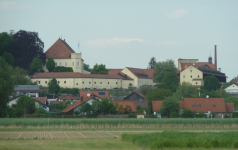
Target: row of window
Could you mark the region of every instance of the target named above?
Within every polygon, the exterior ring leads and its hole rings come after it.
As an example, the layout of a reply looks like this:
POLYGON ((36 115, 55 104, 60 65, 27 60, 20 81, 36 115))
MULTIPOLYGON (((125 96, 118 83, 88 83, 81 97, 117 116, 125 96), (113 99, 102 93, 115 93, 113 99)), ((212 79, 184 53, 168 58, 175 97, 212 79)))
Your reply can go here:
MULTIPOLYGON (((200 78, 199 74, 197 77, 198 78, 200 78)), ((183 75, 183 78, 185 78, 185 75, 183 75)), ((192 78, 192 75, 190 75, 190 78, 192 78)))
MULTIPOLYGON (((39 84, 41 84, 41 81, 38 81, 39 84)), ((47 81, 45 81, 45 84, 47 84, 47 81)), ((60 81, 58 81, 58 84, 60 84, 60 81)), ((66 81, 64 81, 64 84, 66 84, 66 81)), ((84 84, 84 81, 81 83, 84 84)), ((91 84, 91 82, 88 83, 91 84)), ((93 83, 96 84, 96 82, 93 83)), ((102 84, 102 82, 99 83, 102 84)), ((78 83, 75 84, 78 85, 78 83)), ((108 83, 109 85, 109 82, 108 83)), ((116 83, 117 85, 117 82, 116 83)))
MULTIPOLYGON (((68 67, 68 62, 65 62, 65 67, 68 67)), ((60 61, 58 66, 62 66, 62 61, 61 63, 60 61)), ((80 62, 77 62, 77 66, 81 65, 80 64, 80 62)), ((57 62, 55 62, 55 67, 57 67, 57 62)), ((72 66, 74 66, 74 62, 72 62, 72 66)))
POLYGON ((143 83, 148 85, 148 81, 144 81, 144 82, 139 80, 138 82, 141 84, 143 84, 143 83))
MULTIPOLYGON (((196 107, 196 104, 193 104, 193 107, 196 107)), ((199 105, 198 103, 198 107, 201 107, 200 103, 199 105)), ((215 103, 214 105, 213 103, 213 107, 216 107, 215 103)))

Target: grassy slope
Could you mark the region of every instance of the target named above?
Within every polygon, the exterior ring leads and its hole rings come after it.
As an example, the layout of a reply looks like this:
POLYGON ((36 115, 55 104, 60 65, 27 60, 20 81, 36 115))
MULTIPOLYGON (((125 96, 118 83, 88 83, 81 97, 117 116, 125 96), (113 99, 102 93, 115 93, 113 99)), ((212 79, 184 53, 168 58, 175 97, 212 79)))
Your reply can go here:
POLYGON ((68 149, 67 150, 94 149, 112 150, 121 149, 130 149, 137 150, 141 149, 140 147, 131 143, 125 142, 123 142, 119 139, 71 139, 63 140, 59 139, 45 140, 47 139, 42 140, 36 139, 38 140, 0 140, 0 150, 4 149, 5 150, 13 150, 11 149, 18 150, 37 150, 41 149, 48 150, 59 150, 57 149, 64 150, 68 149))

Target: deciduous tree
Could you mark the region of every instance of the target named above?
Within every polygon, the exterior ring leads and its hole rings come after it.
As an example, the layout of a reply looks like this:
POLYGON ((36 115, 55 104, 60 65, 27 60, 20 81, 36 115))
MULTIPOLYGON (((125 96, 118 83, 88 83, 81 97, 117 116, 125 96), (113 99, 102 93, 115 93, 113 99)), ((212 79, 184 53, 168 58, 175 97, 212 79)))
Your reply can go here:
POLYGON ((156 87, 160 88, 169 89, 173 92, 175 92, 179 85, 178 77, 176 73, 174 72, 168 72, 168 74, 167 72, 165 76, 162 80, 162 83, 158 84, 156 84, 156 87))
POLYGON ((43 67, 42 64, 41 60, 38 58, 34 58, 31 64, 30 63, 30 68, 32 71, 34 73, 42 70, 43 67))
POLYGON ((91 69, 91 74, 108 74, 109 70, 105 68, 107 67, 106 66, 102 64, 98 65, 97 63, 96 66, 95 64, 92 70, 91 69))
POLYGON ((117 113, 121 114, 124 114, 124 111, 122 103, 119 107, 119 112, 117 113))
POLYGON ((77 88, 74 88, 70 89, 70 94, 74 96, 77 96, 79 93, 79 89, 77 88))
POLYGON ((55 67, 53 72, 73 72, 73 71, 72 67, 56 66, 58 67, 55 67))
POLYGON ((24 110, 24 112, 28 114, 31 114, 35 112, 35 102, 31 97, 25 96, 20 96, 20 97, 17 101, 16 107, 19 108, 25 109, 24 110))
POLYGON ((1 32, 3 33, 0 33, 0 56, 4 56, 2 55, 6 52, 7 53, 11 53, 9 46, 12 41, 13 38, 11 32, 9 33, 5 32, 1 32))
POLYGON ((197 98, 199 96, 199 92, 197 88, 198 87, 194 87, 188 82, 184 82, 181 84, 179 84, 179 86, 173 96, 178 100, 183 100, 183 98, 197 98))
POLYGON ((56 78, 52 78, 48 84, 48 91, 55 94, 56 92, 57 94, 60 90, 60 87, 57 82, 56 78))
POLYGON ((164 99, 166 100, 163 100, 162 109, 161 107, 160 112, 163 116, 164 115, 168 117, 170 117, 170 115, 173 111, 173 113, 176 112, 178 113, 180 109, 180 105, 178 100, 175 99, 171 96, 168 97, 164 99))
POLYGON ((213 91, 214 90, 215 91, 219 89, 220 89, 221 85, 219 82, 219 81, 216 77, 212 75, 212 76, 209 75, 205 77, 204 80, 204 84, 201 88, 202 90, 209 91, 213 91))
POLYGON ((90 68, 89 64, 85 64, 84 62, 84 70, 89 71, 90 73, 90 68))
POLYGON ((46 65, 46 67, 50 73, 51 72, 55 69, 55 60, 54 62, 53 58, 49 57, 47 60, 46 65))
POLYGON ((148 65, 148 69, 154 69, 155 67, 156 62, 156 58, 154 57, 152 57, 148 65))

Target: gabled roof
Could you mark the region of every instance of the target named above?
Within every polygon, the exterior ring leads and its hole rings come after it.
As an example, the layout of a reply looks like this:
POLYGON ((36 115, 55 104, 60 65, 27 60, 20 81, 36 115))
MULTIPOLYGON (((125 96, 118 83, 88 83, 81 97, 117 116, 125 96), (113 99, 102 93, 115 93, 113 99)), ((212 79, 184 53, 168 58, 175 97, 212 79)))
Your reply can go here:
POLYGON ((109 98, 109 94, 108 91, 79 91, 79 96, 85 98, 89 97, 87 96, 88 92, 91 96, 93 94, 102 99, 105 98, 109 98))
POLYGON ((122 71, 124 69, 107 69, 109 70, 108 74, 111 75, 117 75, 117 73, 122 71))
POLYGON ((65 113, 70 111, 79 106, 83 104, 89 100, 92 99, 99 101, 98 99, 93 96, 89 96, 91 97, 88 97, 82 100, 84 101, 82 103, 80 99, 80 101, 77 101, 73 104, 69 106, 65 109, 62 111, 60 112, 65 112, 65 113))
POLYGON ((75 51, 64 41, 66 40, 61 40, 60 38, 44 53, 46 54, 46 58, 52 57, 54 59, 60 59, 69 58, 71 57, 71 53, 75 53, 75 51))
POLYGON ((58 98, 61 100, 80 100, 80 97, 76 96, 59 96, 58 98))
POLYGON ((143 70, 145 69, 134 68, 126 67, 129 71, 133 73, 136 77, 141 78, 149 79, 153 79, 153 78, 149 76, 146 72, 146 71, 143 70))
POLYGON ((136 94, 142 98, 143 99, 146 97, 142 94, 138 92, 133 92, 124 98, 122 99, 124 100, 128 98, 130 96, 134 94, 136 94))
POLYGON ((226 108, 226 112, 234 112, 234 103, 225 103, 226 108))
POLYGON ((151 78, 153 78, 154 73, 154 69, 143 69, 144 72, 151 78))
POLYGON ((135 105, 136 104, 132 101, 113 101, 114 105, 115 105, 116 102, 118 102, 119 106, 116 110, 119 111, 119 108, 122 103, 123 109, 127 109, 126 108, 127 105, 131 107, 132 111, 133 112, 137 112, 135 105))
POLYGON ((84 74, 76 72, 50 72, 46 73, 38 73, 33 75, 32 78, 32 79, 49 78, 94 78, 111 79, 117 79, 128 80, 132 80, 132 79, 128 77, 129 78, 125 78, 119 75, 114 75, 98 74, 84 74))
POLYGON ((32 98, 37 101, 38 101, 43 104, 46 105, 46 103, 47 97, 30 97, 32 98))
MULTIPOLYGON (((212 69, 216 69, 215 65, 211 63, 207 62, 198 62, 200 63, 195 63, 196 66, 201 67, 207 66, 212 69)), ((181 63, 181 70, 187 69, 185 68, 193 65, 193 63, 181 63)))
MULTIPOLYGON (((225 90, 230 88, 231 87, 235 86, 237 89, 238 87, 237 85, 233 83, 234 84, 232 84, 224 89, 225 90)), ((233 89, 233 88, 232 87, 232 89, 233 89)))

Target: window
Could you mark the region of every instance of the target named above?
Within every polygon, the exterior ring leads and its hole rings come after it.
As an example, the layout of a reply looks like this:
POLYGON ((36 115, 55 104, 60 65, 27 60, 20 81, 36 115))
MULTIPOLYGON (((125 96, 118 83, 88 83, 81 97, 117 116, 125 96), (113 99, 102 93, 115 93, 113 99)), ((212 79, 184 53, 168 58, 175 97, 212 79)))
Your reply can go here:
POLYGON ((196 83, 197 85, 197 82, 196 83))
POLYGON ((117 85, 117 82, 116 83, 117 85))
POLYGON ((68 65, 68 64, 69 63, 65 62, 65 67, 69 66, 68 65))
POLYGON ((192 75, 189 77, 192 78, 192 75))
POLYGON ((55 62, 55 67, 57 67, 57 62, 55 62))
POLYGON ((213 106, 214 107, 216 107, 215 103, 213 106))
POLYGON ((109 85, 109 82, 108 83, 109 85))
POLYGON ((74 62, 72 62, 72 66, 74 66, 74 62))
POLYGON ((62 62, 59 62, 59 66, 62 66, 62 62))
POLYGON ((183 78, 185 78, 185 75, 183 75, 183 78))
POLYGON ((201 107, 200 103, 199 105, 198 103, 198 107, 201 107))
POLYGON ((60 82, 61 81, 58 81, 58 85, 60 82))
POLYGON ((96 83, 97 82, 93 83, 96 84, 96 83))
POLYGON ((196 107, 195 103, 194 105, 193 103, 193 107, 196 107))
POLYGON ((45 84, 47 84, 47 81, 45 81, 45 84))
POLYGON ((88 83, 91 84, 91 82, 88 83))
POLYGON ((102 84, 102 82, 99 83, 102 84))
POLYGON ((200 77, 198 74, 198 79, 200 77))
POLYGON ((192 73, 192 70, 189 71, 192 73))
POLYGON ((105 92, 99 92, 99 95, 105 95, 105 92))
POLYGON ((84 84, 84 82, 81 83, 84 84))
POLYGON ((77 66, 79 66, 79 62, 77 62, 77 66))
POLYGON ((40 80, 38 83, 40 84, 40 80))
POLYGON ((66 84, 66 81, 64 81, 64 84, 66 84))
POLYGON ((78 83, 75 84, 78 85, 78 83))

